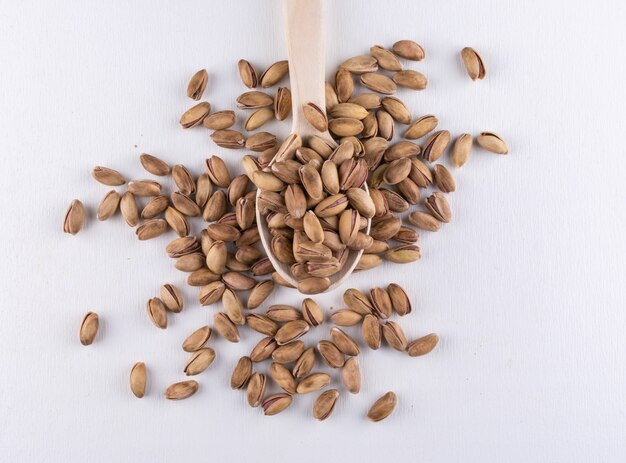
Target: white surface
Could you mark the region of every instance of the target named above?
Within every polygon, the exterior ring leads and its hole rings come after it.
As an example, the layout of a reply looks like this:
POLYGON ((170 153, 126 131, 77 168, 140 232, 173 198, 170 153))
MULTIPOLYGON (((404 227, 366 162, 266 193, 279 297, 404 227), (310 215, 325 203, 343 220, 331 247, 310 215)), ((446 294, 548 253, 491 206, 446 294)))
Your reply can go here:
MULTIPOLYGON (((309 414, 313 396, 299 398, 286 413, 268 419, 246 405, 244 395, 226 386, 234 362, 259 337, 247 332, 240 346, 212 339, 218 358, 202 376, 199 394, 181 404, 164 401, 161 393, 168 383, 183 379, 181 370, 187 356, 178 346, 189 332, 208 321, 215 309, 191 304, 162 332, 148 322, 143 305, 166 280, 182 286, 185 278, 162 253, 171 235, 140 244, 119 217, 101 224, 94 219, 95 204, 108 189, 93 182, 88 173, 96 163, 117 168, 129 177, 144 176, 136 157, 146 151, 172 162, 181 161, 198 173, 207 154, 221 154, 235 169, 242 152, 227 152, 208 143, 205 130, 182 131, 176 124, 180 113, 192 103, 183 95, 188 77, 201 66, 211 72, 207 97, 215 109, 228 109, 243 88, 236 79, 236 60, 245 56, 261 68, 285 56, 278 2, 129 2, 29 1, 0 3, 0 144, 3 173, 0 342, 0 460, 8 462, 237 461, 352 461, 617 462, 626 459, 625 286, 625 116, 624 5, 618 2, 516 2, 492 0, 425 3, 404 1, 332 2, 328 19, 328 68, 376 43, 390 46, 396 39, 414 38, 427 49, 427 60, 410 66, 429 75, 429 90, 419 93, 401 92, 416 115, 434 112, 451 132, 495 130, 509 141, 511 152, 506 158, 475 150, 469 163, 456 173, 460 190, 451 196, 455 222, 436 234, 422 233, 423 260, 408 267, 389 266, 356 276, 351 285, 361 288, 394 280, 406 286, 416 300, 414 314, 401 322, 411 337, 437 331, 443 342, 429 357, 413 359, 388 350, 362 354, 363 390, 357 397, 344 395, 329 421, 316 423, 309 414), (79 196, 92 211, 88 226, 76 238, 60 233, 66 205, 79 196), (398 392, 399 407, 388 421, 372 425, 363 416, 368 405, 387 389, 398 392), (485 81, 474 84, 465 76, 457 54, 467 44, 481 51, 489 73, 485 81), (141 358, 151 370, 147 398, 135 400, 126 386, 130 366, 141 358), (95 344, 87 349, 78 343, 77 330, 84 311, 99 311, 103 325, 95 344)), ((281 289, 269 302, 297 302, 297 294, 281 289)), ((339 292, 320 298, 324 306, 338 305, 339 292)), ((188 303, 196 293, 185 288, 188 303)))

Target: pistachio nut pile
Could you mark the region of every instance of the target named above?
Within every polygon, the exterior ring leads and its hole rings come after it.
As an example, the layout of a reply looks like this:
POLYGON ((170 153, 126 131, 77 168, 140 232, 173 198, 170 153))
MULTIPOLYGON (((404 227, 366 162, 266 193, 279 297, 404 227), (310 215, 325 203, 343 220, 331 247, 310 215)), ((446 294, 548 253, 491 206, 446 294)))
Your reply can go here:
MULTIPOLYGON (((256 208, 271 235, 268 252, 290 271, 300 293, 311 295, 328 290, 333 277, 344 268, 351 252, 363 251, 355 271, 371 270, 385 261, 403 265, 420 259, 419 230, 434 232, 453 219, 447 196, 458 188, 453 175, 441 160, 448 150, 451 165, 458 168, 468 162, 475 138, 469 133, 458 134, 453 142, 451 132, 439 128, 436 115, 415 115, 396 95, 399 87, 419 92, 427 88, 427 78, 417 70, 403 69, 408 61, 423 61, 426 51, 412 40, 399 40, 389 49, 376 45, 370 48, 370 53, 343 61, 331 82, 326 82, 326 108, 306 102, 301 111, 318 134, 304 139, 294 132, 280 142, 275 134, 259 130, 270 120, 287 121, 292 109, 290 89, 281 85, 271 94, 269 89, 280 84, 289 73, 288 61, 277 61, 259 75, 252 63, 242 59, 236 64, 242 82, 249 89, 234 100, 236 108, 247 113, 244 119, 231 108, 212 112, 210 103, 202 100, 185 112, 179 120, 183 128, 205 127, 218 148, 247 150, 239 159, 244 170, 235 176, 221 157, 214 155, 206 159, 201 173, 145 153, 138 156, 142 168, 154 177, 171 176, 177 191, 167 192, 156 178, 131 180, 112 168, 96 166, 91 174, 98 183, 113 187, 127 186, 124 191, 108 190, 96 210, 98 220, 105 221, 119 212, 140 240, 149 240, 172 230, 176 236, 164 249, 178 270, 188 273, 187 284, 198 289, 199 305, 220 307, 213 315, 213 326, 201 326, 183 341, 182 349, 191 354, 181 372, 192 377, 206 370, 217 356, 208 344, 213 331, 232 343, 239 343, 244 326, 263 336, 248 354, 238 359, 229 382, 233 389, 245 389, 248 403, 270 416, 283 411, 299 396, 332 385, 333 375, 315 368, 318 357, 331 372, 336 370, 346 391, 358 394, 362 383, 358 358, 361 343, 376 351, 384 344, 415 358, 433 350, 440 338, 434 333, 409 341, 399 322, 391 319, 411 313, 411 301, 405 290, 395 283, 362 292, 351 287, 342 294, 345 307, 327 314, 310 296, 298 306, 264 304, 277 287, 294 287, 277 272, 261 244, 256 208), (332 324, 327 338, 312 346, 305 345, 306 333, 327 323, 332 324), (346 326, 360 326, 360 341, 344 331, 346 326), (281 392, 268 394, 270 378, 281 392), (268 371, 260 371, 259 364, 272 360, 268 371), (240 120, 241 130, 233 128, 240 120)), ((167 282, 146 304, 149 320, 157 327, 166 330, 169 318, 184 310, 183 296, 176 286, 167 282)), ((313 416, 321 421, 331 414, 340 395, 340 388, 324 390, 313 403, 313 416)), ((65 232, 74 235, 81 230, 87 210, 80 200, 73 200, 62 224, 65 232)), ((366 412, 373 422, 389 417, 398 402, 394 392, 386 392, 366 412)), ((485 78, 484 61, 474 49, 467 47, 459 54, 471 80, 485 78)), ((482 132, 475 140, 482 149, 499 154, 508 154, 506 142, 494 132, 482 132)), ((139 361, 130 370, 130 389, 137 398, 145 396, 147 367, 139 361)), ((99 314, 87 312, 80 326, 80 343, 91 345, 98 333, 99 314)), ((164 393, 167 399, 184 399, 194 394, 200 385, 195 379, 173 383, 164 393)), ((187 97, 200 101, 208 85, 209 73, 203 69, 194 74, 187 87, 187 97)))

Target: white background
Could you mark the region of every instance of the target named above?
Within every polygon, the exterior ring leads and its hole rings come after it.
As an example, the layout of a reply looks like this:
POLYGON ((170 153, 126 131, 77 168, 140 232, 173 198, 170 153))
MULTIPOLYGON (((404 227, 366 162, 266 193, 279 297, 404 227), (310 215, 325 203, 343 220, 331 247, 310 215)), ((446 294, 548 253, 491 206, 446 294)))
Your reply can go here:
MULTIPOLYGON (((227 387, 233 364, 261 337, 246 330, 239 346, 212 338, 218 360, 200 377, 200 391, 186 402, 168 402, 161 395, 168 383, 184 379, 182 368, 188 355, 178 347, 188 333, 211 320, 214 309, 195 304, 196 290, 184 286, 185 275, 175 270, 162 250, 173 234, 140 243, 119 216, 102 224, 95 219, 95 206, 108 188, 93 182, 89 173, 94 164, 115 167, 129 178, 146 177, 137 160, 140 152, 150 152, 170 162, 182 162, 198 175, 208 154, 220 154, 236 172, 242 152, 224 151, 211 144, 204 129, 182 131, 176 121, 192 102, 184 96, 187 79, 202 66, 211 73, 206 97, 216 110, 234 108, 234 98, 244 90, 237 77, 236 61, 244 56, 261 68, 286 56, 278 1, 92 2, 88 1, 0 1, 0 155, 2 160, 0 342, 0 462, 276 461, 573 462, 617 462, 626 459, 626 325, 625 164, 625 5, 616 1, 452 1, 448 2, 380 1, 334 1, 327 10, 329 76, 341 60, 365 52, 375 42, 387 46, 402 38, 415 39, 427 49, 427 60, 407 66, 428 74, 429 88, 423 92, 399 91, 417 116, 433 112, 451 133, 497 131, 510 143, 510 156, 503 157, 475 149, 468 164, 456 172, 459 190, 450 196, 455 220, 436 234, 422 233, 423 260, 406 267, 385 265, 374 271, 355 275, 348 285, 362 289, 395 281, 406 287, 414 300, 414 313, 400 321, 411 338, 438 331, 443 341, 431 355, 415 359, 387 349, 362 353, 363 388, 358 397, 343 393, 334 415, 324 423, 315 422, 310 411, 314 396, 297 397, 293 406, 278 417, 266 417, 246 404, 244 394, 227 387), (187 307, 163 332, 149 324, 144 303, 167 281, 183 286, 187 307), (75 238, 60 232, 66 207, 77 196, 90 210, 87 227, 75 238), (364 418, 368 405, 388 389, 398 392, 398 410, 387 421, 373 425, 364 418), (486 80, 474 83, 465 75, 457 53, 468 44, 482 53, 488 72, 486 80), (130 365, 145 360, 151 373, 146 398, 133 399, 127 385, 130 365), (94 345, 80 346, 77 331, 84 312, 98 311, 103 325, 94 345)), ((295 292, 281 288, 267 303, 299 303, 295 292)), ((340 291, 317 298, 325 308, 340 306, 340 291)), ((325 334, 326 327, 309 336, 309 343, 325 334)), ((267 127, 284 135, 288 124, 267 127)))

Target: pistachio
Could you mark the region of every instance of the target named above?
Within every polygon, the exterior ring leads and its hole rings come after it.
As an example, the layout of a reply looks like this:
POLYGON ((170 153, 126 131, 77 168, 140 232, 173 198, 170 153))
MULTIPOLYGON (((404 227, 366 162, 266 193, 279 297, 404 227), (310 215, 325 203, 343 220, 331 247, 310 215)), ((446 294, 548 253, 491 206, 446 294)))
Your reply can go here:
POLYGON ((169 200, 166 196, 158 195, 151 198, 147 203, 142 210, 141 215, 141 219, 152 219, 158 216, 164 212, 168 208, 169 200))
POLYGON ((432 174, 428 166, 418 159, 413 157, 411 160, 412 164, 411 171, 408 177, 420 188, 426 188, 432 184, 433 180, 432 174))
POLYGON ((342 368, 341 374, 342 380, 348 391, 353 394, 357 394, 360 390, 361 384, 361 376, 359 362, 355 357, 352 357, 347 360, 342 368))
POLYGON ((350 288, 344 292, 343 296, 343 300, 346 305, 353 311, 359 314, 364 315, 370 314, 373 312, 374 308, 371 302, 368 297, 361 292, 354 288, 350 288))
POLYGON ((358 135, 363 129, 363 124, 360 120, 351 118, 342 117, 340 118, 333 119, 328 122, 328 128, 330 132, 339 137, 345 137, 354 135, 358 135))
POLYGON ((297 340, 284 345, 279 347, 272 352, 272 358, 275 362, 283 364, 292 362, 297 360, 301 356, 304 351, 304 344, 301 340, 297 340))
POLYGON ((266 375, 256 372, 250 376, 247 386, 246 394, 249 405, 253 407, 258 407, 262 403, 267 381, 266 380, 266 375))
POLYGON ((366 118, 370 113, 366 109, 361 106, 357 104, 351 103, 346 102, 335 105, 330 112, 331 117, 335 118, 339 118, 343 117, 348 118, 362 120, 366 118))
POLYGON ((427 86, 427 79, 422 73, 412 70, 403 70, 393 74, 392 79, 398 86, 404 87, 415 90, 424 90, 427 86))
POLYGON ((298 289, 301 293, 306 294, 318 294, 323 292, 327 290, 330 286, 330 279, 323 277, 313 277, 309 278, 306 278, 298 282, 298 289))
POLYGON ((404 212, 409 209, 409 204, 400 194, 388 189, 380 189, 386 200, 388 205, 389 211, 394 212, 404 212))
POLYGON ((361 321, 362 315, 357 312, 347 309, 343 309, 335 311, 331 314, 330 318, 332 322, 336 325, 341 326, 352 326, 357 324, 361 321))
POLYGON ((265 280, 255 284, 250 293, 247 304, 248 309, 254 309, 260 306, 274 290, 274 282, 271 280, 265 280))
POLYGON ((381 397, 372 405, 367 414, 368 418, 372 421, 377 422, 382 420, 388 417, 392 413, 395 408, 397 404, 397 398, 396 394, 390 391, 381 397))
POLYGON ((165 212, 165 220, 168 225, 181 237, 187 236, 189 233, 189 224, 187 220, 184 215, 173 207, 168 207, 165 212))
POLYGON ((250 359, 254 362, 261 362, 270 358, 277 346, 276 341, 271 337, 266 337, 257 343, 252 350, 250 355, 250 359))
POLYGON ((416 211, 411 213, 408 217, 408 221, 412 224, 419 228, 430 231, 437 231, 440 229, 441 225, 440 221, 427 212, 416 211))
POLYGON ((372 93, 360 93, 362 94, 355 95, 349 98, 348 102, 360 105, 361 106, 368 110, 371 110, 380 108, 382 103, 379 95, 372 93))
POLYGON ((498 154, 508 154, 508 148, 504 140, 498 135, 492 132, 482 132, 476 139, 478 144, 485 149, 491 152, 498 154))
POLYGON ((332 368, 340 368, 344 365, 345 359, 343 354, 332 341, 323 340, 317 343, 317 349, 322 357, 328 365, 332 368))
POLYGON ((374 72, 378 70, 378 64, 377 60, 372 56, 364 55, 362 56, 357 56, 349 59, 343 62, 340 67, 354 74, 360 74, 368 72, 374 72))
POLYGON ((81 323, 79 335, 81 344, 86 346, 92 344, 97 334, 99 326, 99 318, 96 312, 88 312, 83 318, 81 323))
POLYGON ((181 271, 186 272, 192 272, 198 270, 203 267, 205 262, 205 256, 201 253, 195 253, 182 256, 176 259, 175 264, 175 268, 181 271))
POLYGON ((422 137, 429 133, 436 128, 438 123, 438 119, 433 115, 426 115, 419 118, 412 122, 404 134, 404 138, 411 139, 417 139, 422 137))
POLYGON ((379 321, 377 317, 371 314, 367 314, 363 319, 362 328, 362 334, 363 338, 366 343, 371 349, 376 350, 380 347, 381 343, 382 335, 382 328, 379 321))
POLYGON ((184 129, 191 128, 195 127, 201 124, 206 116, 210 113, 211 105, 207 102, 201 102, 189 109, 181 116, 180 120, 180 124, 184 129))
POLYGON ((251 151, 260 152, 264 151, 273 147, 276 145, 276 136, 268 132, 258 132, 248 138, 245 142, 245 147, 251 151))
POLYGON ((370 47, 370 52, 372 56, 376 59, 380 68, 390 71, 399 71, 402 69, 402 65, 398 59, 393 53, 378 45, 370 47))
POLYGON ((292 403, 293 399, 291 395, 282 393, 273 395, 264 400, 262 406, 264 414, 268 416, 274 415, 279 413, 286 409, 292 403))
POLYGON ((286 60, 282 60, 274 63, 262 73, 259 79, 261 87, 266 88, 272 87, 284 78, 288 74, 289 70, 288 61, 286 60))
POLYGON ((185 375, 190 376, 196 375, 202 372, 208 368, 211 364, 215 358, 215 351, 211 348, 201 348, 193 353, 185 365, 184 370, 185 375))
POLYGON ((389 318, 392 312, 392 305, 390 297, 386 290, 382 288, 377 287, 370 289, 370 299, 372 303, 373 307, 373 313, 380 318, 389 318))
POLYGON ((364 270, 368 270, 374 268, 378 266, 382 263, 382 259, 380 256, 373 254, 363 254, 360 258, 355 268, 355 271, 364 270))
POLYGON ((467 162, 471 150, 472 142, 472 137, 469 133, 464 133, 459 136, 456 140, 453 146, 452 151, 452 160, 456 168, 460 167, 467 162))
POLYGON ((257 129, 262 126, 266 123, 274 118, 274 110, 267 108, 262 108, 253 112, 246 120, 244 124, 244 128, 248 131, 252 131, 257 129))
POLYGON ((127 191, 122 195, 120 203, 120 211, 126 222, 129 226, 133 227, 137 225, 139 220, 139 213, 136 201, 134 195, 130 192, 127 191))
POLYGON ((383 107, 391 116, 394 120, 400 123, 405 124, 409 124, 411 120, 411 115, 408 109, 404 103, 397 98, 388 96, 383 98, 381 103, 383 107))
POLYGON ((283 345, 293 341, 301 337, 309 331, 309 325, 306 321, 302 320, 294 320, 286 323, 281 327, 280 327, 275 336, 276 341, 278 345, 283 345))
POLYGON ((287 118, 291 112, 292 108, 292 98, 290 90, 286 87, 280 87, 277 91, 274 98, 274 113, 277 120, 281 121, 287 118))
POLYGON ((452 213, 449 205, 445 197, 442 193, 435 192, 429 197, 425 201, 425 206, 437 220, 445 223, 449 223, 452 217, 452 213))
POLYGON ((366 116, 362 120, 364 127, 361 135, 363 139, 368 139, 374 137, 378 134, 378 124, 375 112, 368 112, 366 116))
POLYGON ((200 250, 200 244, 196 238, 191 236, 186 237, 178 238, 169 243, 166 247, 166 252, 168 256, 173 258, 177 258, 183 255, 190 254, 199 250, 200 250))
POLYGON ((416 61, 422 61, 425 57, 425 51, 420 45, 415 42, 411 40, 401 40, 393 44, 392 51, 399 56, 406 59, 416 61))
POLYGON ((461 57, 465 67, 468 74, 472 80, 481 80, 485 78, 486 72, 484 64, 482 59, 478 53, 474 49, 470 47, 464 47, 461 52, 461 57))
POLYGON ((265 93, 258 91, 250 91, 244 93, 237 98, 236 103, 237 107, 241 109, 256 109, 264 107, 273 105, 274 99, 269 95, 265 93))
POLYGON ((161 190, 161 185, 157 182, 149 180, 140 180, 136 181, 130 181, 128 184, 128 190, 132 193, 137 196, 155 196, 160 194, 161 190))
POLYGON ((407 178, 411 170, 412 163, 410 159, 405 157, 405 158, 396 159, 390 163, 383 176, 385 183, 392 185, 399 183, 403 180, 407 178))
POLYGON ((112 169, 105 167, 100 166, 96 166, 92 171, 92 177, 99 182, 105 185, 112 186, 118 186, 122 185, 126 183, 126 179, 118 172, 112 169))
POLYGON ((397 217, 390 214, 390 215, 377 219, 372 225, 370 233, 373 238, 377 240, 387 240, 393 237, 397 233, 401 226, 401 219, 397 217))
POLYGON ((302 108, 304 116, 307 120, 314 128, 320 132, 326 132, 328 129, 328 121, 324 110, 312 102, 307 102, 309 103, 304 104, 302 108))
POLYGON ((338 97, 334 87, 329 82, 325 82, 325 104, 327 113, 333 106, 339 103, 338 97))
POLYGON ((171 400, 182 400, 187 398, 191 396, 197 392, 199 385, 197 381, 193 380, 189 380, 172 384, 166 389, 165 394, 165 398, 171 400))
POLYGON ((191 286, 204 286, 217 281, 220 279, 220 275, 216 274, 212 272, 207 268, 202 268, 195 271, 190 274, 187 279, 187 283, 191 286))
POLYGON ((182 347, 184 351, 189 352, 194 352, 202 348, 206 343, 210 339, 212 332, 211 328, 207 325, 206 325, 196 330, 186 338, 183 342, 182 347))
POLYGON ((336 389, 330 389, 320 394, 315 401, 313 407, 313 415, 316 420, 322 421, 328 418, 332 413, 335 407, 337 400, 339 396, 339 391, 336 389))
POLYGON ((237 325, 241 325, 245 324, 244 307, 242 302, 238 295, 235 292, 228 288, 226 288, 223 293, 222 298, 222 302, 226 314, 231 321, 237 325))
POLYGON ((304 320, 310 325, 314 327, 322 324, 324 320, 324 314, 322 310, 319 306, 313 299, 309 298, 305 298, 302 303, 301 308, 302 315, 304 320))
POLYGON ((228 317, 225 313, 219 312, 214 314, 214 327, 217 332, 228 341, 235 343, 239 342, 240 336, 238 330, 236 326, 228 317))
POLYGON ((333 327, 330 331, 331 340, 341 352, 349 356, 355 356, 359 355, 360 351, 359 347, 355 340, 338 327, 333 327))
POLYGON ((70 234, 74 235, 78 233, 82 228, 84 223, 84 208, 83 203, 79 200, 73 200, 68 209, 65 215, 63 227, 63 231, 70 234))
POLYGON ((376 73, 369 72, 367 73, 363 73, 360 78, 360 81, 362 85, 371 90, 387 95, 395 93, 397 90, 397 86, 395 82, 391 79, 385 75, 376 73))
POLYGON ((244 59, 240 59, 238 63, 238 70, 242 81, 245 86, 249 88, 255 88, 258 83, 258 76, 256 71, 254 67, 248 61, 244 59))
POLYGON ((300 379, 306 376, 311 372, 313 367, 315 363, 315 352, 314 348, 307 348, 300 356, 296 361, 293 370, 293 374, 296 379, 300 379))
POLYGON ((154 297, 149 300, 147 304, 147 309, 149 317, 154 325, 159 328, 163 329, 167 328, 167 313, 164 305, 162 301, 158 298, 154 297))
POLYGON ((439 159, 443 152, 444 152, 450 141, 450 134, 447 130, 443 130, 434 133, 428 138, 424 146, 423 152, 422 157, 432 163, 439 159))
POLYGON ((202 96, 207 85, 208 79, 208 74, 205 69, 201 69, 194 74, 189 82, 187 89, 187 96, 194 100, 199 100, 202 96))
POLYGON ((408 344, 407 349, 409 356, 414 357, 423 355, 427 354, 433 350, 436 346, 439 340, 439 335, 432 333, 427 335, 413 341, 408 344))
POLYGON ((194 217, 201 215, 201 211, 199 207, 191 197, 181 193, 181 192, 173 192, 170 198, 172 203, 177 210, 183 214, 187 216, 194 217))
POLYGON ((399 351, 405 351, 407 347, 408 342, 403 330, 400 325, 392 321, 388 321, 382 326, 382 330, 383 336, 385 340, 390 346, 399 351))
POLYGON ((394 136, 395 132, 394 121, 391 115, 385 110, 379 109, 376 113, 376 120, 378 131, 378 135, 383 139, 387 140, 391 140, 394 136))
POLYGON ((314 373, 301 380, 297 386, 296 390, 298 394, 304 394, 316 391, 321 389, 325 387, 330 384, 331 378, 328 374, 324 373, 314 373))
POLYGON ((140 226, 136 229, 136 234, 139 240, 146 240, 154 238, 164 233, 167 229, 168 224, 165 220, 161 219, 155 219, 146 221, 140 226))
POLYGON ((173 312, 178 313, 182 311, 183 307, 183 301, 182 296, 179 290, 173 285, 168 283, 161 286, 160 291, 160 296, 162 301, 167 309, 173 312))
POLYGON ((241 389, 246 386, 252 374, 252 362, 250 358, 246 356, 242 356, 238 361, 232 373, 230 381, 230 385, 232 389, 241 389))
POLYGON ((143 398, 145 393, 146 379, 146 367, 144 362, 136 362, 131 369, 130 378, 130 388, 133 394, 138 398, 143 398))
POLYGON ((401 264, 413 262, 421 258, 420 248, 415 245, 404 245, 388 250, 385 254, 385 259, 392 262, 401 264))
POLYGON ((243 148, 246 143, 247 143, 245 138, 241 132, 235 130, 229 129, 221 129, 213 132, 210 136, 214 143, 219 146, 224 148, 231 149, 238 149, 243 148))
POLYGON ((434 168, 434 182, 437 187, 444 193, 448 193, 456 191, 456 184, 454 178, 448 169, 444 166, 440 164, 436 164, 434 168))
POLYGON ((286 367, 279 363, 274 362, 270 365, 269 372, 270 376, 276 383, 280 387, 286 392, 290 394, 296 394, 297 383, 295 379, 292 374, 286 367))
POLYGON ((140 154, 140 162, 146 171, 154 175, 159 176, 164 176, 170 173, 170 169, 169 165, 160 159, 152 155, 146 153, 140 154))
POLYGON ((205 117, 203 121, 203 125, 208 129, 216 131, 227 129, 233 126, 236 121, 236 117, 234 111, 230 110, 223 110, 216 112, 212 113, 205 117))

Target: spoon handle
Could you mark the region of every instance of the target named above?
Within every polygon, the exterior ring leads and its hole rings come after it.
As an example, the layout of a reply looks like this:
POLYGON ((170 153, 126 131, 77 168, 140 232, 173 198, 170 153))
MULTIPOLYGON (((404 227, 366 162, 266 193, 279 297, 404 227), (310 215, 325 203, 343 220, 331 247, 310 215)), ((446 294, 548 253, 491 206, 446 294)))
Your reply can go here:
POLYGON ((286 39, 288 50, 289 70, 292 98, 292 110, 293 120, 292 133, 299 133, 303 138, 312 135, 321 135, 306 120, 301 106, 311 101, 325 112, 325 43, 324 0, 283 0, 283 16, 286 39))

